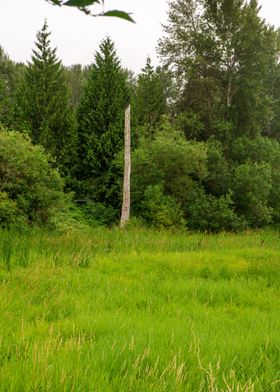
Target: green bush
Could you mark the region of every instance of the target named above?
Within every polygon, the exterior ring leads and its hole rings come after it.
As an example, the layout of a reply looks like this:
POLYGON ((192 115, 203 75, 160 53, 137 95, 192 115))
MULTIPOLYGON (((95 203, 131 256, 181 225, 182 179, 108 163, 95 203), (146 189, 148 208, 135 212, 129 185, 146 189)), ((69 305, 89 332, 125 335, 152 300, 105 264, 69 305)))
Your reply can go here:
POLYGON ((138 149, 133 152, 132 190, 133 212, 141 216, 151 225, 165 227, 181 227, 186 225, 192 229, 206 231, 214 231, 229 230, 236 231, 244 227, 244 221, 236 213, 233 199, 229 191, 229 184, 231 169, 227 163, 220 143, 216 141, 211 141, 207 143, 188 141, 166 121, 161 126, 160 130, 156 133, 154 139, 148 143, 144 141, 138 149))
POLYGON ((42 147, 38 146, 33 146, 27 137, 17 132, 8 131, 0 129, 0 187, 1 191, 0 208, 0 222, 2 226, 13 224, 21 220, 21 224, 30 224, 45 225, 50 224, 56 212, 66 207, 67 204, 63 189, 64 184, 57 170, 52 168, 42 147))
POLYGON ((15 225, 22 224, 24 221, 24 217, 23 217, 21 212, 18 208, 16 202, 10 199, 9 198, 6 192, 0 192, 0 227, 4 227, 10 225, 17 226, 15 225))
POLYGON ((98 202, 88 201, 87 203, 80 207, 79 208, 82 214, 83 218, 83 220, 92 226, 105 225, 107 226, 112 224, 112 223, 117 221, 116 213, 117 215, 116 209, 111 206, 106 206, 103 204, 98 202))
POLYGON ((259 163, 255 163, 247 162, 236 167, 233 174, 232 183, 232 189, 234 194, 234 198, 237 210, 239 214, 244 216, 248 224, 253 227, 259 227, 272 222, 273 210, 269 205, 269 199, 272 188, 272 178, 271 171, 272 173, 271 164, 263 162, 259 163))
POLYGON ((183 213, 179 205, 173 197, 168 195, 164 194, 162 185, 158 185, 154 185, 148 186, 146 190, 144 195, 144 199, 142 203, 142 216, 146 221, 150 225, 161 228, 182 228, 186 225, 183 217, 183 213))
POLYGON ((230 157, 233 163, 237 165, 233 171, 232 182, 231 186, 234 192, 234 197, 237 207, 239 213, 244 215, 251 226, 261 226, 271 222, 280 223, 280 146, 277 140, 266 137, 259 136, 254 138, 239 137, 232 142, 230 153, 230 157))
POLYGON ((271 209, 273 210, 272 215, 273 222, 279 224, 280 222, 280 168, 275 168, 272 171, 271 180, 272 178, 272 186, 270 192, 268 204, 271 209))
POLYGON ((216 197, 212 195, 207 195, 202 188, 197 188, 195 192, 193 192, 191 201, 185 208, 187 217, 188 225, 190 229, 213 232, 224 231, 237 231, 243 229, 245 226, 245 222, 234 212, 234 203, 230 193, 224 196, 216 197))
POLYGON ((217 141, 212 139, 207 142, 207 166, 208 172, 203 184, 207 193, 210 193, 216 196, 224 195, 228 193, 231 168, 225 157, 222 147, 221 143, 217 141))
POLYGON ((152 141, 142 141, 141 146, 132 153, 132 202, 133 212, 137 215, 141 213, 144 196, 147 187, 158 184, 162 185, 164 194, 172 196, 182 206, 188 199, 188 192, 192 188, 194 181, 201 181, 207 176, 207 147, 204 143, 190 142, 186 141, 183 135, 174 129, 170 123, 165 120, 160 129, 156 134, 152 141))

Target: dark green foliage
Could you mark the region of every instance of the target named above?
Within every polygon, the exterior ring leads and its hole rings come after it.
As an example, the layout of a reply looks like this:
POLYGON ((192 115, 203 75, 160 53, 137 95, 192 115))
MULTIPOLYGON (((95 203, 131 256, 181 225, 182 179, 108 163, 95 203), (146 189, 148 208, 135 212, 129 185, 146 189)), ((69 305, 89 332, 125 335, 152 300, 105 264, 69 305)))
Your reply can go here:
POLYGON ((224 142, 238 135, 255 136, 266 130, 272 131, 272 120, 278 110, 274 104, 274 88, 279 52, 279 37, 277 31, 265 24, 258 15, 259 9, 257 1, 252 0, 247 3, 243 0, 220 0, 216 1, 202 0, 175 0, 170 3, 169 24, 165 27, 166 37, 161 40, 159 50, 163 60, 174 72, 178 87, 178 96, 176 103, 175 110, 180 114, 182 127, 187 137, 205 140, 211 135, 224 142))
POLYGON ((193 140, 199 139, 199 135, 203 132, 204 126, 202 120, 199 115, 192 110, 188 109, 177 114, 176 118, 175 119, 177 127, 183 131, 187 139, 195 139, 193 140))
POLYGON ((236 164, 232 178, 232 189, 234 190, 236 203, 238 210, 244 214, 251 225, 256 226, 260 226, 272 220, 277 223, 279 222, 280 200, 279 196, 280 160, 280 147, 278 141, 264 137, 258 137, 252 139, 241 137, 233 141, 230 150, 230 154, 231 160, 236 164))
POLYGON ((120 62, 116 54, 113 43, 109 37, 100 44, 100 51, 96 53, 95 62, 91 67, 83 96, 78 111, 79 139, 78 147, 79 157, 79 164, 78 177, 81 182, 83 188, 83 192, 97 201, 112 205, 116 207, 120 207, 120 187, 122 175, 114 164, 115 156, 123 149, 124 129, 124 112, 129 100, 128 88, 125 73, 121 67, 120 62))
POLYGON ((280 148, 278 142, 262 135, 279 137, 279 60, 280 47, 279 32, 260 19, 258 2, 241 0, 174 0, 170 3, 169 20, 165 28, 166 36, 160 41, 159 50, 165 65, 172 71, 177 87, 177 97, 172 104, 172 110, 175 114, 173 122, 176 127, 183 131, 187 139, 202 140, 207 141, 207 172, 203 178, 188 175, 188 180, 180 175, 181 192, 176 191, 177 184, 171 178, 170 186, 163 189, 175 195, 182 195, 178 199, 183 207, 185 218, 189 227, 202 230, 235 230, 244 226, 257 227, 268 223, 279 221, 279 186, 280 148))
POLYGON ((232 118, 235 123, 236 133, 240 135, 255 136, 263 132, 265 129, 270 127, 270 122, 274 115, 272 111, 272 105, 273 99, 272 90, 274 82, 271 76, 273 75, 278 62, 279 50, 279 38, 277 32, 271 27, 265 24, 258 14, 260 9, 257 0, 251 0, 248 4, 243 6, 240 20, 241 28, 236 37, 239 41, 239 45, 237 45, 235 50, 238 60, 238 71, 234 87, 236 92, 233 96, 232 104, 233 112, 232 118))
POLYGON ((47 23, 45 22, 43 28, 37 35, 36 50, 33 50, 32 61, 28 66, 23 80, 21 84, 17 95, 16 110, 15 116, 16 120, 16 128, 28 132, 33 143, 42 145, 56 160, 58 165, 64 174, 68 174, 71 170, 75 161, 76 138, 75 129, 75 122, 71 106, 69 91, 64 76, 63 69, 60 62, 56 56, 56 48, 51 50, 47 23))
MULTIPOLYGON (((142 135, 145 134, 141 126, 138 126, 138 120, 137 103, 136 96, 137 78, 132 70, 126 69, 125 70, 125 75, 127 84, 129 100, 130 105, 131 109, 130 111, 131 125, 131 148, 133 149, 139 145, 139 142, 142 135)), ((122 161, 123 159, 123 154, 122 156, 122 161)))
POLYGON ((11 105, 12 107, 11 101, 13 78, 13 63, 5 53, 2 47, 0 47, 0 122, 6 125, 11 114, 11 105))
POLYGON ((55 214, 66 206, 66 198, 63 192, 63 181, 57 171, 52 168, 41 146, 33 146, 28 138, 17 132, 10 132, 0 129, 0 226, 36 224, 44 226, 51 223, 55 214))
POLYGON ((164 194, 163 186, 159 184, 155 185, 151 185, 147 187, 144 193, 144 198, 141 204, 142 216, 148 224, 160 228, 183 228, 185 225, 182 209, 173 196, 164 194))
POLYGON ((138 78, 136 90, 136 101, 137 121, 138 125, 147 125, 148 129, 152 129, 159 121, 162 114, 164 114, 166 107, 166 98, 164 92, 164 86, 159 73, 155 71, 151 64, 151 59, 148 57, 145 68, 142 71, 138 78))
POLYGON ((208 172, 203 184, 207 193, 210 193, 216 196, 226 195, 228 192, 231 173, 231 165, 226 159, 222 144, 218 141, 213 139, 207 142, 207 164, 208 172))
POLYGON ((268 205, 269 196, 272 188, 272 183, 271 166, 267 163, 264 162, 260 163, 252 163, 248 162, 236 167, 233 174, 232 187, 237 208, 238 213, 245 216, 246 220, 250 226, 258 227, 271 222, 273 210, 268 205))
MULTIPOLYGON (((238 230, 270 224, 280 224, 280 82, 280 33, 260 19, 258 0, 171 0, 170 5, 169 20, 158 48, 164 64, 154 70, 149 57, 144 69, 136 78, 131 71, 122 69, 112 41, 108 38, 103 41, 92 65, 84 68, 79 65, 63 68, 50 44, 46 23, 37 37, 36 49, 18 91, 16 108, 14 102, 15 88, 22 75, 23 66, 15 64, 0 49, 0 122, 10 125, 13 120, 11 114, 15 108, 17 129, 29 134, 34 144, 41 144, 53 157, 52 165, 57 165, 65 176, 67 185, 76 191, 76 206, 72 206, 69 217, 65 213, 65 227, 75 221, 82 225, 109 225, 118 221, 121 207, 123 168, 124 111, 129 102, 131 106, 132 143, 132 212, 137 222, 144 222, 150 226, 170 228, 188 228, 201 231, 238 230), (74 133, 76 119, 78 124, 78 134, 74 133)), ((12 194, 5 181, 0 187, 0 209, 1 225, 27 222, 45 224, 48 220, 34 212, 33 194, 36 195, 37 187, 30 196, 27 188, 20 192, 16 186, 12 194)), ((53 0, 57 4, 80 8, 87 13, 89 5, 98 1, 82 0, 59 1, 53 0)), ((22 156, 15 153, 15 165, 20 168, 22 156)), ((105 15, 124 17, 121 13, 113 11, 105 15)))
POLYGON ((156 132, 153 141, 143 139, 140 147, 133 152, 132 177, 132 199, 133 213, 138 216, 142 216, 147 222, 160 225, 171 225, 173 215, 168 214, 173 209, 179 225, 181 212, 188 228, 197 230, 208 231, 231 230, 236 231, 246 227, 258 227, 272 222, 279 222, 280 201, 279 194, 280 163, 280 149, 277 142, 263 137, 259 137, 255 139, 239 138, 232 142, 231 146, 223 147, 221 143, 213 139, 205 143, 187 142, 182 135, 175 130, 169 121, 165 120, 156 132), (174 207, 170 207, 174 201, 174 207))
POLYGON ((279 143, 275 140, 271 139, 267 137, 260 137, 252 138, 240 137, 235 139, 231 144, 230 149, 230 157, 233 162, 238 163, 243 163, 247 161, 256 162, 262 162, 262 161, 270 163, 277 167, 280 161, 280 148, 279 143))
POLYGON ((116 221, 116 211, 113 207, 104 205, 104 204, 96 202, 88 201, 87 203, 80 207, 80 212, 82 213, 83 219, 85 222, 92 226, 99 226, 97 225, 109 226, 114 222, 116 221))
MULTIPOLYGON (((280 142, 280 109, 279 111, 280 105, 280 65, 279 63, 271 69, 269 74, 271 82, 272 88, 271 86, 272 97, 271 108, 272 116, 271 120, 264 129, 263 134, 270 137, 275 138, 280 142)), ((278 33, 279 35, 279 30, 278 33)))
POLYGON ((132 191, 133 195, 132 198, 137 203, 138 199, 146 186, 149 185, 162 183, 166 192, 170 194, 176 195, 176 199, 180 202, 184 201, 187 193, 185 187, 193 178, 201 180, 206 177, 207 171, 207 163, 206 165, 207 151, 206 146, 202 143, 187 142, 179 132, 173 129, 168 119, 164 119, 160 129, 156 133, 153 141, 143 139, 142 144, 139 148, 134 151, 132 158, 132 191))
POLYGON ((80 64, 76 64, 69 67, 65 67, 64 70, 65 79, 70 89, 71 95, 70 93, 71 103, 74 110, 78 108, 86 81, 88 74, 88 67, 84 67, 80 64))
POLYGON ((167 119, 164 119, 160 129, 155 132, 154 140, 150 141, 143 140, 141 146, 135 150, 132 156, 132 207, 134 214, 144 217, 146 221, 161 226, 182 226, 183 218, 182 209, 189 200, 189 196, 197 181, 199 183, 207 176, 207 148, 205 144, 199 143, 187 142, 184 138, 182 134, 175 130, 167 119))
POLYGON ((193 190, 192 195, 192 199, 189 204, 185 206, 186 210, 186 216, 188 220, 188 226, 192 229, 203 231, 217 232, 220 231, 237 231, 243 229, 246 225, 245 220, 236 214, 234 208, 234 202, 230 193, 224 196, 216 197, 212 195, 208 195, 204 193, 203 189, 198 188, 193 190))
POLYGON ((24 68, 24 64, 16 64, 10 60, 8 56, 0 45, 0 123, 6 126, 10 126, 13 121, 13 116, 14 104, 16 89, 22 75, 24 68))
POLYGON ((273 222, 279 225, 280 221, 280 165, 278 162, 277 168, 273 169, 271 174, 272 186, 270 192, 268 203, 268 207, 270 207, 270 211, 272 211, 272 218, 273 222))
POLYGON ((1 191, 0 194, 0 227, 6 227, 10 225, 16 225, 19 223, 24 223, 24 220, 22 219, 21 212, 18 208, 16 202, 10 199, 7 193, 1 191))

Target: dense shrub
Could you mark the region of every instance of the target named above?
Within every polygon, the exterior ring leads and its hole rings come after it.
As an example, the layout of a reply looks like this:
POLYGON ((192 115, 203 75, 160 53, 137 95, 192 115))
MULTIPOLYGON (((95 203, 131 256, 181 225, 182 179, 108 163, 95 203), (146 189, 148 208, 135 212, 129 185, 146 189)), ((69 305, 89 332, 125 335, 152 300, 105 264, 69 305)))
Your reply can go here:
POLYGON ((244 228, 245 224, 244 220, 237 215, 234 210, 234 203, 230 193, 224 196, 217 197, 205 194, 204 189, 197 189, 192 200, 185 208, 188 219, 188 227, 195 230, 214 232, 223 231, 237 231, 244 228))
POLYGON ((108 226, 117 221, 117 217, 118 218, 116 209, 111 206, 107 206, 98 202, 88 201, 83 205, 79 209, 82 215, 82 220, 92 226, 104 225, 108 226))
POLYGON ((234 163, 242 164, 248 161, 253 162, 267 162, 273 164, 280 163, 280 148, 279 144, 275 139, 271 139, 267 137, 259 136, 255 138, 250 138, 242 137, 236 138, 232 143, 230 147, 230 156, 234 163))
POLYGON ((166 121, 162 125, 160 130, 156 133, 154 139, 148 143, 144 141, 138 149, 133 152, 132 192, 133 210, 136 215, 141 216, 151 225, 169 227, 181 227, 186 225, 190 228, 204 231, 237 230, 244 227, 244 220, 236 215, 234 202, 228 188, 231 170, 224 157, 220 142, 212 141, 207 143, 188 141, 166 121))
POLYGON ((207 175, 203 183, 204 186, 207 193, 210 193, 216 196, 226 195, 228 192, 231 172, 231 168, 225 157, 225 155, 221 143, 217 141, 212 139, 207 142, 207 175))
POLYGON ((164 122, 152 141, 143 140, 139 148, 135 150, 132 156, 132 204, 134 213, 140 214, 143 208, 142 203, 147 186, 157 185, 161 184, 164 194, 174 197, 177 202, 182 205, 188 200, 188 192, 193 185, 194 181, 201 181, 207 176, 207 146, 203 143, 189 142, 185 140, 184 136, 172 128, 169 122, 165 121, 164 122))
POLYGON ((49 224, 57 211, 65 207, 66 203, 66 199, 63 190, 63 181, 57 171, 51 167, 42 147, 38 146, 33 146, 28 138, 17 132, 6 131, 2 129, 0 132, 0 187, 1 191, 0 202, 0 224, 3 226, 19 222, 27 224, 32 224, 45 225, 49 224))
POLYGON ((20 224, 24 222, 24 219, 21 212, 17 206, 17 203, 9 198, 6 192, 0 192, 0 227, 1 227, 9 225, 15 225, 20 224))
POLYGON ((185 222, 183 217, 183 213, 179 205, 173 197, 169 195, 164 194, 162 185, 151 185, 146 188, 144 195, 144 199, 142 202, 142 215, 146 222, 153 226, 163 228, 181 228, 185 226, 185 222))
POLYGON ((234 194, 234 198, 238 213, 246 218, 248 224, 253 227, 258 227, 270 223, 272 219, 273 210, 269 205, 269 198, 272 187, 271 165, 265 162, 259 163, 253 163, 247 162, 236 167, 233 174, 232 183, 232 187, 234 194))
POLYGON ((272 210, 272 218, 273 222, 279 224, 280 222, 280 167, 276 168, 273 168, 271 176, 272 182, 272 186, 270 192, 268 203, 268 205, 272 210))
POLYGON ((132 158, 132 206, 133 213, 145 219, 148 224, 159 227, 185 227, 185 222, 184 215, 181 206, 187 202, 190 190, 194 185, 196 181, 201 181, 207 175, 207 150, 204 143, 189 142, 185 140, 184 136, 175 130, 165 118, 159 130, 155 134, 154 139, 149 141, 145 140, 141 143, 140 147, 134 151, 132 158))

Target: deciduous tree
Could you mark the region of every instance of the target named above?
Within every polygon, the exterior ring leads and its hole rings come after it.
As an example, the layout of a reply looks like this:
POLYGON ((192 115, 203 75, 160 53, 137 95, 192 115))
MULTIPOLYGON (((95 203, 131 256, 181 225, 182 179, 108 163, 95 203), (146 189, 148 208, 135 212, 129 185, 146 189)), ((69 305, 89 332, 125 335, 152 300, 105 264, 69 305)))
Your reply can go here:
POLYGON ((211 135, 223 141, 237 134, 253 137, 268 128, 274 113, 272 113, 274 70, 277 65, 279 53, 279 40, 277 32, 260 18, 258 4, 256 0, 200 0, 175 0, 170 3, 169 21, 165 28, 166 36, 159 42, 159 51, 165 64, 169 66, 175 74, 178 87, 177 112, 184 114, 182 124, 187 137, 205 140, 211 135))

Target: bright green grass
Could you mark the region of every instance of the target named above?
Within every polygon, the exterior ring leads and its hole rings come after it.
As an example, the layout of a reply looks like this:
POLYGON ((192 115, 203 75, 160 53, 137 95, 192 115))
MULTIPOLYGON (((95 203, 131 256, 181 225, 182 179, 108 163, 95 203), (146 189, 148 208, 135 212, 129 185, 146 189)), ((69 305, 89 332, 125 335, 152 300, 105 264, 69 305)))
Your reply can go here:
POLYGON ((212 235, 138 231, 97 230, 92 232, 60 234, 37 231, 25 233, 0 232, 0 391, 83 391, 100 392, 121 391, 126 392, 203 391, 241 391, 280 391, 280 235, 273 231, 212 235))

